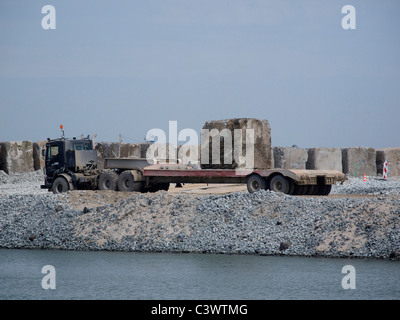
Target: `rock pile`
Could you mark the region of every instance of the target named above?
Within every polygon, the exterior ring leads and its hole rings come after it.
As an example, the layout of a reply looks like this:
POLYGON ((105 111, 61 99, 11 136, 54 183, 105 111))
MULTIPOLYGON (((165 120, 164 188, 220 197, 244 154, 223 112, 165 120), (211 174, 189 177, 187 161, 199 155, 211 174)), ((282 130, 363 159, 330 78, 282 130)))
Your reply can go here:
POLYGON ((359 178, 351 178, 347 184, 334 186, 330 197, 293 196, 267 191, 254 193, 240 192, 222 195, 204 195, 185 193, 170 193, 162 191, 153 194, 89 191, 75 191, 59 196, 40 189, 43 176, 40 171, 11 177, 0 172, 0 247, 11 248, 28 248, 88 250, 145 251, 253 254, 375 258, 389 258, 398 259, 400 246, 400 180, 385 181, 369 178, 366 183, 359 178))

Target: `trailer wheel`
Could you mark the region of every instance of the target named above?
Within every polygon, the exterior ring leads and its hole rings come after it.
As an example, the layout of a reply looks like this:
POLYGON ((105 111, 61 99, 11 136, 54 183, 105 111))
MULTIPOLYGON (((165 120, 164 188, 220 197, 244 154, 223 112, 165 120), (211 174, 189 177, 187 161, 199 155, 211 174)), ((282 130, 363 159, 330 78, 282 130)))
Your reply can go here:
POLYGON ((310 185, 308 186, 307 195, 313 195, 315 191, 315 188, 318 186, 314 185, 310 185))
POLYGON ((302 186, 302 190, 300 194, 301 195, 307 195, 308 187, 308 185, 304 185, 302 186))
POLYGON ((290 188, 289 182, 284 176, 280 175, 277 175, 273 177, 270 182, 270 189, 271 191, 280 192, 287 194, 289 193, 289 186, 290 188))
POLYGON ((134 177, 130 171, 123 171, 119 176, 117 183, 119 191, 129 192, 136 191, 141 191, 142 189, 142 183, 137 181, 138 182, 135 182, 134 177))
POLYGON ((323 194, 324 195, 329 195, 329 194, 331 191, 332 185, 324 185, 323 194))
POLYGON ((317 190, 316 194, 319 195, 328 195, 330 193, 332 186, 333 185, 326 185, 323 183, 319 184, 318 183, 317 190))
POLYGON ((295 194, 295 190, 296 186, 295 182, 291 179, 288 179, 289 183, 289 189, 288 194, 293 195, 295 194))
POLYGON ((113 190, 113 191, 117 190, 117 186, 118 176, 115 172, 104 172, 99 176, 98 185, 99 190, 113 190))
POLYGON ((67 192, 69 190, 69 186, 67 180, 63 177, 59 177, 55 179, 52 186, 52 190, 54 194, 59 194, 67 192))
POLYGON ((293 195, 301 195, 303 189, 303 185, 295 184, 294 191, 293 190, 293 195))
POLYGON ((264 178, 263 178, 257 174, 253 174, 248 177, 247 184, 248 191, 251 193, 256 192, 260 190, 264 190, 267 188, 267 184, 264 178))

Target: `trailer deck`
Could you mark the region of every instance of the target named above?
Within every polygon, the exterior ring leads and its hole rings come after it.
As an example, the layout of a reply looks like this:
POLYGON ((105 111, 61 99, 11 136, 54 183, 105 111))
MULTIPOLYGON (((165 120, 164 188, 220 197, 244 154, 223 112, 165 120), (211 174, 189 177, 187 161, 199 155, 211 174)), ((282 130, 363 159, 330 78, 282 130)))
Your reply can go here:
POLYGON ((343 173, 335 170, 309 170, 287 169, 275 169, 255 170, 242 168, 234 169, 202 169, 195 165, 185 165, 176 160, 171 163, 164 161, 157 161, 153 160, 149 161, 139 158, 127 158, 123 159, 106 159, 105 164, 106 168, 122 171, 130 170, 135 181, 141 181, 147 186, 159 184, 180 183, 247 183, 249 192, 254 192, 260 189, 269 189, 291 194, 328 194, 332 185, 338 182, 343 182, 348 179, 343 173))

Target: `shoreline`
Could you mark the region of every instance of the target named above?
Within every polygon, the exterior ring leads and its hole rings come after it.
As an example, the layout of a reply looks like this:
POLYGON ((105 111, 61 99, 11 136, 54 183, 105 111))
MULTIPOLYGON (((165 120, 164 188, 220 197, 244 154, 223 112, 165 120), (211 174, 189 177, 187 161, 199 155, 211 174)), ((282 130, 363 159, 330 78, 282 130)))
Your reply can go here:
POLYGON ((189 251, 151 251, 129 250, 111 250, 102 248, 98 249, 72 249, 52 247, 43 248, 37 247, 6 247, 0 246, 0 250, 35 250, 58 251, 81 252, 102 252, 127 253, 150 254, 180 254, 185 255, 189 254, 200 255, 212 255, 245 256, 273 257, 288 257, 297 258, 320 259, 334 259, 353 260, 390 261, 400 261, 400 259, 398 256, 394 258, 382 257, 374 257, 352 256, 346 256, 338 255, 340 256, 319 254, 315 255, 305 255, 297 254, 297 255, 278 253, 280 254, 265 254, 251 253, 229 252, 211 252, 189 251))

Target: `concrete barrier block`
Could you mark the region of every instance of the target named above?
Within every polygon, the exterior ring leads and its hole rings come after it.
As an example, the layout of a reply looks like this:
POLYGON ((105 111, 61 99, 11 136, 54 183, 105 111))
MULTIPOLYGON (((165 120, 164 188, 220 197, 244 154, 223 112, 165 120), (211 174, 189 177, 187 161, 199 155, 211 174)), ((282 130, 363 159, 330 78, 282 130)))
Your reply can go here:
POLYGON ((141 148, 140 144, 136 144, 122 143, 120 146, 120 157, 123 158, 140 158, 141 154, 141 148))
POLYGON ((29 172, 34 171, 33 154, 33 146, 31 141, 13 141, 9 142, 1 142, 0 159, 0 170, 2 170, 8 174, 12 173, 29 172))
POLYGON ((271 130, 268 121, 250 118, 239 118, 233 119, 211 121, 207 121, 204 125, 202 129, 207 130, 211 133, 214 128, 220 133, 219 140, 219 153, 213 155, 212 149, 213 143, 217 143, 218 135, 213 139, 210 135, 209 139, 204 138, 203 133, 201 136, 201 168, 206 169, 231 169, 248 167, 250 161, 246 161, 246 157, 250 155, 246 153, 246 129, 252 129, 254 133, 254 144, 251 149, 253 151, 254 157, 251 162, 254 169, 268 169, 272 168, 271 130), (235 129, 239 129, 236 132, 241 134, 242 140, 236 143, 237 148, 235 150, 235 129), (207 154, 207 146, 208 148, 208 157, 207 154))
POLYGON ((120 156, 120 145, 119 143, 109 142, 96 142, 95 145, 95 150, 97 150, 98 162, 98 168, 103 170, 104 166, 104 159, 107 158, 119 158, 120 156))
POLYGON ((142 143, 138 144, 140 145, 140 158, 146 158, 146 154, 149 147, 150 147, 151 143, 149 143, 145 142, 147 143, 142 143))
POLYGON ((327 170, 337 170, 342 172, 343 168, 342 167, 342 152, 340 148, 309 148, 308 151, 308 159, 306 165, 306 169, 327 170))
POLYGON ((306 169, 306 165, 308 158, 308 153, 307 149, 305 149, 294 147, 273 147, 273 153, 274 167, 284 169, 306 169))
POLYGON ((399 146, 394 148, 389 148, 377 149, 376 152, 376 159, 377 173, 382 174, 383 170, 383 164, 385 160, 389 162, 388 171, 388 177, 393 176, 400 176, 400 150, 399 146))
POLYGON ((350 176, 362 176, 365 174, 368 176, 374 176, 377 174, 376 163, 376 151, 374 148, 353 147, 349 148, 342 148, 342 164, 344 173, 350 176))
POLYGON ((45 159, 42 155, 42 150, 45 150, 45 146, 47 142, 48 141, 40 141, 38 142, 33 142, 33 156, 34 170, 42 170, 45 166, 45 159))

